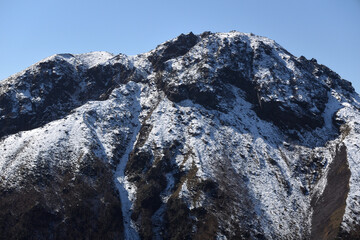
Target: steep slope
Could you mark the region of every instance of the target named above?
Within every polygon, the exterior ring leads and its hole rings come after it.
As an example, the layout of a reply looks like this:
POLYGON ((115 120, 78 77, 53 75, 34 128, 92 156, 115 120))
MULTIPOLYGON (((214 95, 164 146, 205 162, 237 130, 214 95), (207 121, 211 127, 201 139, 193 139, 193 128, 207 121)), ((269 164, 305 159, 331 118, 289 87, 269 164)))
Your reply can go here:
POLYGON ((101 52, 77 55, 65 54, 50 57, 0 83, 0 166, 1 170, 0 195, 0 230, 4 239, 53 239, 60 238, 87 239, 92 238, 115 239, 330 239, 339 236, 345 238, 357 238, 359 233, 359 179, 360 97, 355 92, 350 83, 316 61, 294 56, 270 39, 240 32, 220 33, 206 32, 200 35, 186 34, 166 42, 150 52, 136 56, 114 55, 101 52))

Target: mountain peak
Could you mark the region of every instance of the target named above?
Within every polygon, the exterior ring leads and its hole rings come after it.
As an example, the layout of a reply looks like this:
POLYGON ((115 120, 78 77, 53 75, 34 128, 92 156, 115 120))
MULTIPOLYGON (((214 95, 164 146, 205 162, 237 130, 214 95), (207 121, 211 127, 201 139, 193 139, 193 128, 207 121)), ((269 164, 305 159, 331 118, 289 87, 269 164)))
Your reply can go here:
POLYGON ((158 46, 150 52, 133 56, 103 52, 80 54, 57 54, 43 60, 0 83, 0 228, 5 239, 27 239, 35 236, 40 239, 90 238, 117 239, 309 239, 357 238, 360 224, 358 214, 359 184, 360 98, 348 81, 315 60, 294 56, 274 41, 254 34, 233 31, 228 33, 183 34, 158 46))

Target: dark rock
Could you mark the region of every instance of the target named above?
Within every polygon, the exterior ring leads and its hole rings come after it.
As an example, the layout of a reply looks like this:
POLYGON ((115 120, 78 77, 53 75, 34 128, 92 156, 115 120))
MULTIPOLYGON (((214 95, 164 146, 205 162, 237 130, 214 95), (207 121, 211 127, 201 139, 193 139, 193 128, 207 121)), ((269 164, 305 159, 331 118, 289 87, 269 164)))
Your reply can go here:
POLYGON ((312 224, 311 239, 334 239, 338 234, 340 225, 342 221, 345 211, 347 195, 350 189, 349 184, 351 172, 350 171, 347 160, 347 150, 345 145, 338 145, 336 151, 333 162, 331 163, 327 179, 327 184, 324 191, 321 196, 315 197, 312 199, 311 204, 313 208, 312 224))
POLYGON ((170 59, 185 55, 192 47, 198 43, 199 39, 200 38, 191 32, 188 34, 182 34, 174 40, 172 41, 167 42, 163 44, 163 49, 156 51, 151 55, 148 57, 149 61, 153 64, 153 66, 156 71, 160 71, 164 70, 165 67, 164 62, 165 62, 170 59))

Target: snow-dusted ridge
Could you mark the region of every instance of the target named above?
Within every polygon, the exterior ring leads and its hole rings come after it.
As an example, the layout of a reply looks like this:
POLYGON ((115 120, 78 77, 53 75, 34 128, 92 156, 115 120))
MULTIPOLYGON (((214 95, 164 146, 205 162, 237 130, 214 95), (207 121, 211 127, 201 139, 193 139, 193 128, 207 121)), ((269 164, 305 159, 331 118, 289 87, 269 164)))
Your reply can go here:
POLYGON ((313 60, 293 56, 274 41, 264 37, 234 31, 229 33, 183 34, 160 45, 150 52, 134 56, 97 52, 82 54, 60 54, 49 57, 0 83, 0 229, 7 229, 3 236, 10 238, 29 237, 29 232, 41 239, 63 238, 71 235, 78 238, 131 239, 321 239, 339 237, 345 239, 359 235, 359 208, 360 98, 351 85, 329 69, 313 60), (19 218, 25 214, 33 219, 47 218, 47 224, 31 225, 26 218, 19 218), (1 221, 6 215, 11 225, 1 221), (19 230, 21 224, 29 228, 25 231, 19 230))

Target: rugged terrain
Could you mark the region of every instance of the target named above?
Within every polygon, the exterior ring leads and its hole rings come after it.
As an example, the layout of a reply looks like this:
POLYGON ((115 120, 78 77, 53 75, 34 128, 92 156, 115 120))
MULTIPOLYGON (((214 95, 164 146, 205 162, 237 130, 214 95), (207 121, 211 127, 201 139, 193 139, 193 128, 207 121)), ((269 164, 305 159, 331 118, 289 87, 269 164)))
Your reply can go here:
POLYGON ((150 52, 134 56, 118 55, 102 52, 75 55, 69 54, 54 55, 0 82, 0 239, 335 239, 360 239, 360 98, 350 83, 325 66, 304 57, 295 57, 274 41, 264 37, 236 32, 224 33, 206 32, 200 35, 183 34, 160 45, 150 52))

